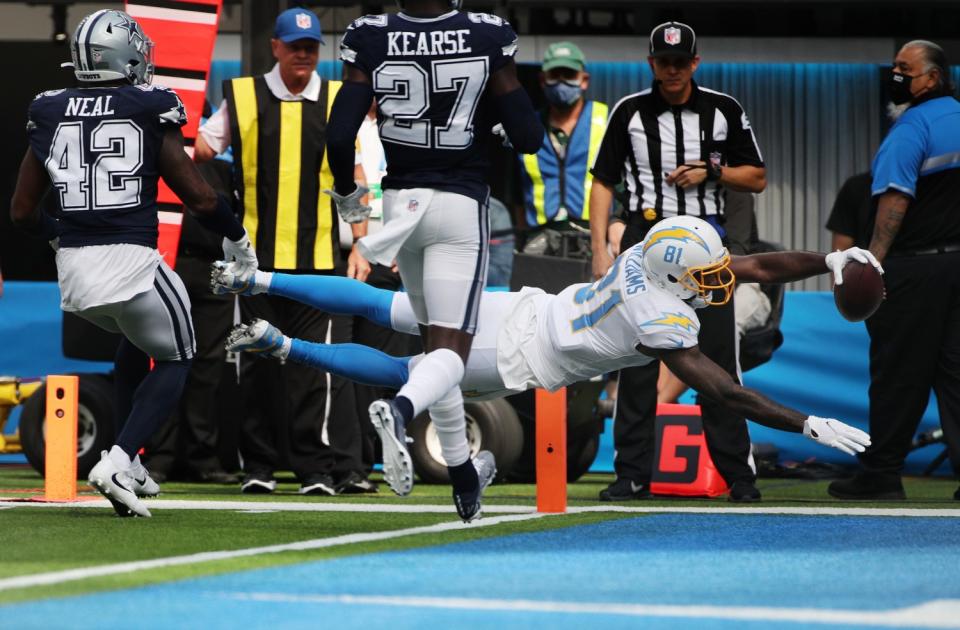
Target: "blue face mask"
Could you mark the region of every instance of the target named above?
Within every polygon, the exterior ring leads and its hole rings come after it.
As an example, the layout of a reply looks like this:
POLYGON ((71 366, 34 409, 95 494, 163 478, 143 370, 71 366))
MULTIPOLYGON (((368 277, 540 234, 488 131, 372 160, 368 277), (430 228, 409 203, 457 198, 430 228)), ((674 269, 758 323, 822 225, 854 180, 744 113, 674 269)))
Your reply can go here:
POLYGON ((555 83, 545 85, 544 90, 547 101, 552 105, 562 108, 566 108, 575 104, 583 96, 583 90, 580 86, 580 82, 574 83, 570 83, 563 81, 558 81, 555 83))

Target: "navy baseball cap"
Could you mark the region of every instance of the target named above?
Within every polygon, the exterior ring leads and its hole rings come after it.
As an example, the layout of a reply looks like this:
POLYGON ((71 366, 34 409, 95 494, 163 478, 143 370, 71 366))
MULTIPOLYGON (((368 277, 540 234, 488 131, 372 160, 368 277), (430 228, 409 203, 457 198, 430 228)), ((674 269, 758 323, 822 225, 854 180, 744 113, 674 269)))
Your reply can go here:
POLYGON ((317 15, 310 11, 302 8, 291 8, 278 15, 275 24, 274 37, 286 43, 304 39, 309 39, 324 43, 322 35, 320 21, 317 15))
POLYGON ((651 31, 649 54, 653 57, 677 57, 693 59, 697 54, 696 35, 692 28, 685 24, 677 22, 667 22, 656 27, 651 31))

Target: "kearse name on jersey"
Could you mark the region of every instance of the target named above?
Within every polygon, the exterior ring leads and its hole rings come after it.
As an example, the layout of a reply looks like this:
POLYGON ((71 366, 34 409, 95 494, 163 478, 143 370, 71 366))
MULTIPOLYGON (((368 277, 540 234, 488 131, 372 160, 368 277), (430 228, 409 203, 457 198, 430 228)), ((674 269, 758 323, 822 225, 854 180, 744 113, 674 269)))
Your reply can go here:
POLYGON ((115 114, 110 104, 113 95, 105 95, 107 96, 87 97, 69 97, 64 114, 65 117, 96 117, 115 114))
POLYGON ((464 40, 471 32, 467 29, 445 31, 417 32, 394 31, 388 33, 388 56, 433 56, 459 54, 472 52, 471 46, 464 40))

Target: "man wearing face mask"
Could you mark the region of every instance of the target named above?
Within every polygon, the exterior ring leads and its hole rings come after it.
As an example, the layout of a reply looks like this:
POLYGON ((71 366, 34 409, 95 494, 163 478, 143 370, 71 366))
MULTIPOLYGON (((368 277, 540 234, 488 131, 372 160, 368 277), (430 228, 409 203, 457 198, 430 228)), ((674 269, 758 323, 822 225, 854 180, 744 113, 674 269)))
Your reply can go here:
POLYGON ((539 152, 531 155, 519 154, 525 223, 528 227, 535 228, 548 225, 555 229, 569 230, 571 222, 585 229, 589 226, 589 200, 593 177, 589 170, 595 160, 606 126, 608 108, 606 104, 584 98, 591 76, 585 71, 585 59, 581 50, 571 42, 555 42, 548 47, 544 57, 539 80, 548 104, 541 114, 546 132, 539 152))
MULTIPOLYGON (((862 469, 851 479, 833 482, 828 493, 840 499, 897 500, 906 499, 900 473, 932 388, 937 396, 940 419, 954 472, 960 477, 960 273, 960 122, 960 104, 956 101, 947 58, 942 49, 931 41, 917 40, 905 44, 897 54, 887 81, 896 120, 872 162, 872 193, 878 209, 869 248, 885 267, 886 300, 866 323, 870 339, 870 425, 873 443, 859 458, 862 469)), ((960 489, 953 496, 960 500, 960 489)))

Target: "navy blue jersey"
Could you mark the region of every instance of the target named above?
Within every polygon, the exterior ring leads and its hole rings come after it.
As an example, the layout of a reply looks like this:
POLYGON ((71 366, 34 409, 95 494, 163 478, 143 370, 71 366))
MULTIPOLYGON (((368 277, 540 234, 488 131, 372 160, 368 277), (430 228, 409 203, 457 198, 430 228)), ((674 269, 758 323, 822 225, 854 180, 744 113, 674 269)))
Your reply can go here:
POLYGON ((453 11, 435 18, 414 18, 400 14, 366 16, 358 19, 349 27, 341 43, 341 60, 359 68, 369 76, 377 99, 380 135, 386 153, 387 173, 382 182, 384 190, 424 187, 464 194, 483 201, 487 194, 487 142, 491 140, 492 109, 486 89, 491 75, 510 61, 517 51, 517 36, 507 21, 493 15, 453 11))
POLYGON ((174 92, 163 87, 131 86, 80 88, 44 92, 38 95, 29 107, 27 129, 31 148, 48 173, 60 206, 61 247, 128 243, 157 247, 157 208, 158 158, 164 132, 168 125, 181 126, 187 122, 183 104, 174 92))

